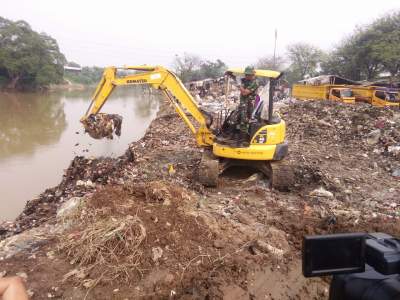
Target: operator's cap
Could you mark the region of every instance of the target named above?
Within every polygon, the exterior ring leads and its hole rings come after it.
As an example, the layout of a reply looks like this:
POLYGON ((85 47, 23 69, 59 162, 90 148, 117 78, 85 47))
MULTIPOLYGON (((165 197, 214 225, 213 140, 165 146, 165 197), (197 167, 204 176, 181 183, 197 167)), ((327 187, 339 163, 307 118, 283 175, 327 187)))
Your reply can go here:
POLYGON ((255 75, 255 70, 253 66, 247 66, 244 71, 244 74, 247 75, 255 75))

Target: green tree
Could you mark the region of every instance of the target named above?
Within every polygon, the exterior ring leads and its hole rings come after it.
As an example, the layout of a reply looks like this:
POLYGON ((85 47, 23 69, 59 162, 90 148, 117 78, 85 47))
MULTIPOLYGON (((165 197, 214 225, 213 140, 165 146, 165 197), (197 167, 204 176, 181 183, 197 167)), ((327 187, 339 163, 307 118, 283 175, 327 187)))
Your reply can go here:
POLYGON ((268 69, 272 70, 283 71, 285 68, 285 58, 281 56, 276 56, 274 60, 273 55, 269 55, 259 58, 255 64, 256 68, 263 69, 268 69))
POLYGON ((356 57, 356 61, 360 64, 361 70, 361 76, 365 79, 369 80, 375 78, 382 70, 382 66, 379 54, 374 46, 375 42, 379 38, 379 34, 371 28, 367 28, 365 29, 361 29, 356 33, 354 38, 355 40, 354 50, 356 57))
POLYGON ((318 48, 314 46, 304 43, 298 43, 287 46, 287 54, 290 65, 287 73, 291 81, 297 81, 303 79, 307 75, 312 77, 318 74, 317 70, 322 60, 323 52, 318 48))
POLYGON ((218 58, 215 62, 209 60, 203 61, 198 55, 185 53, 181 56, 177 55, 176 54, 173 63, 173 68, 175 72, 178 76, 183 82, 187 82, 205 79, 208 78, 217 78, 223 75, 227 68, 227 65, 222 61, 218 58))
POLYGON ((367 80, 375 78, 382 70, 382 66, 379 51, 375 44, 379 37, 376 31, 375 31, 370 28, 357 29, 357 30, 352 36, 342 41, 328 56, 321 64, 321 68, 326 75, 328 73, 342 76, 354 80, 367 80))
POLYGON ((63 79, 63 66, 66 61, 64 55, 60 53, 57 41, 44 33, 38 33, 32 30, 28 23, 24 21, 18 21, 14 22, 0 17, 0 65, 1 75, 4 75, 7 80, 7 87, 13 89, 31 87, 31 88, 42 87, 52 83, 60 83, 63 79))
POLYGON ((199 73, 201 62, 201 60, 199 56, 193 54, 185 53, 181 56, 177 55, 176 54, 173 63, 173 67, 175 71, 175 72, 180 78, 183 82, 186 82, 195 80, 199 80, 199 73))
POLYGON ((343 40, 324 60, 321 64, 321 68, 325 74, 337 74, 353 80, 371 80, 377 77, 381 72, 386 71, 390 73, 392 77, 398 76, 400 72, 400 12, 396 12, 385 16, 368 25, 361 28, 357 28, 351 36, 343 40))
POLYGON ((227 70, 227 65, 222 61, 218 59, 215 62, 206 60, 208 61, 203 62, 200 64, 199 75, 199 79, 212 78, 217 78, 223 76, 225 71, 227 70))
POLYGON ((400 76, 400 11, 390 14, 389 14, 377 20, 371 25, 369 30, 374 33, 374 37, 372 37, 376 39, 372 42, 371 48, 376 57, 382 65, 385 71, 388 71, 392 77, 400 76))
POLYGON ((362 80, 362 66, 359 62, 360 58, 358 52, 356 39, 352 36, 344 40, 330 53, 323 57, 321 64, 322 74, 328 74, 337 75, 354 80, 362 80))

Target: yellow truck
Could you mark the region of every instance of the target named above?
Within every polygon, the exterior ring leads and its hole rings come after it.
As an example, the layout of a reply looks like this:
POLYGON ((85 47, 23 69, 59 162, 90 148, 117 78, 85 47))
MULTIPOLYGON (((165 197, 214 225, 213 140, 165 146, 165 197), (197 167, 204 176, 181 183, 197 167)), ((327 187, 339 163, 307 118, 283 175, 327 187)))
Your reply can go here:
POLYGON ((352 86, 351 88, 355 96, 356 102, 364 102, 369 103, 374 106, 382 107, 389 106, 399 107, 400 101, 399 90, 392 89, 384 87, 372 86, 352 86))
POLYGON ((320 85, 298 84, 294 84, 292 88, 292 97, 302 100, 328 100, 339 101, 345 103, 355 103, 355 98, 353 92, 351 88, 345 85, 338 85, 324 84, 320 85))

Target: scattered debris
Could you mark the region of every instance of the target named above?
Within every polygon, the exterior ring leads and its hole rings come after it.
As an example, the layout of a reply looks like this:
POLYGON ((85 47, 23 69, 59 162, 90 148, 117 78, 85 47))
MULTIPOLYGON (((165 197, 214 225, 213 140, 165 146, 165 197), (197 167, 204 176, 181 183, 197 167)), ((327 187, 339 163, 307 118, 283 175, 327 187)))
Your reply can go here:
POLYGON ((374 145, 378 143, 380 139, 381 135, 381 130, 379 129, 378 129, 371 131, 367 136, 367 143, 371 145, 374 145))
POLYGON ((394 146, 388 146, 388 153, 389 153, 395 157, 400 158, 400 145, 396 145, 394 146))
POLYGON ((267 253, 269 253, 273 255, 278 259, 282 259, 284 254, 283 250, 275 247, 265 242, 260 240, 256 240, 254 247, 262 252, 267 253))
POLYGON ((18 234, 9 237, 0 241, 0 257, 6 258, 10 258, 24 251, 28 252, 35 248, 44 243, 49 239, 49 235, 54 234, 58 230, 53 226, 49 225, 43 227, 30 229, 18 234))
POLYGON ((55 252, 53 251, 48 251, 46 254, 47 257, 52 260, 53 259, 55 258, 55 252))
POLYGON ((15 274, 17 275, 15 276, 18 276, 24 279, 25 280, 27 280, 28 276, 25 272, 19 272, 15 274))
POLYGON ((153 247, 152 250, 152 258, 154 262, 156 262, 162 257, 163 251, 161 247, 153 247))
POLYGON ((310 196, 321 197, 333 198, 334 196, 332 192, 326 190, 322 187, 318 187, 320 188, 313 190, 314 191, 310 192, 310 196))
POLYGON ((72 215, 77 213, 79 206, 82 203, 83 199, 82 197, 72 197, 61 205, 61 206, 57 211, 57 217, 62 218, 66 218, 72 215))
POLYGON ((256 184, 256 183, 264 178, 264 175, 261 173, 256 173, 252 175, 247 178, 244 182, 248 184, 256 184))

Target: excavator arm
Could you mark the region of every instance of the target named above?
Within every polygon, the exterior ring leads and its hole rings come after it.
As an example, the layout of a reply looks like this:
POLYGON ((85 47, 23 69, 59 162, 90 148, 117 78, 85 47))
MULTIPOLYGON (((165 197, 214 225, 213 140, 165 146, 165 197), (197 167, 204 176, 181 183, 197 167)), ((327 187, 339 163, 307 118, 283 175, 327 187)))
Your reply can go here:
POLYGON ((127 66, 122 68, 112 67, 105 68, 103 75, 93 95, 91 103, 85 114, 81 119, 83 123, 89 116, 98 114, 116 86, 127 85, 148 85, 156 89, 160 89, 166 98, 175 108, 177 112, 195 136, 198 146, 212 146, 215 137, 209 128, 209 120, 201 110, 196 102, 176 75, 167 69, 160 66, 127 66), (117 77, 117 69, 137 71, 139 73, 117 77), (197 123, 196 126, 192 123, 191 119, 187 116, 186 111, 190 114, 197 123))

